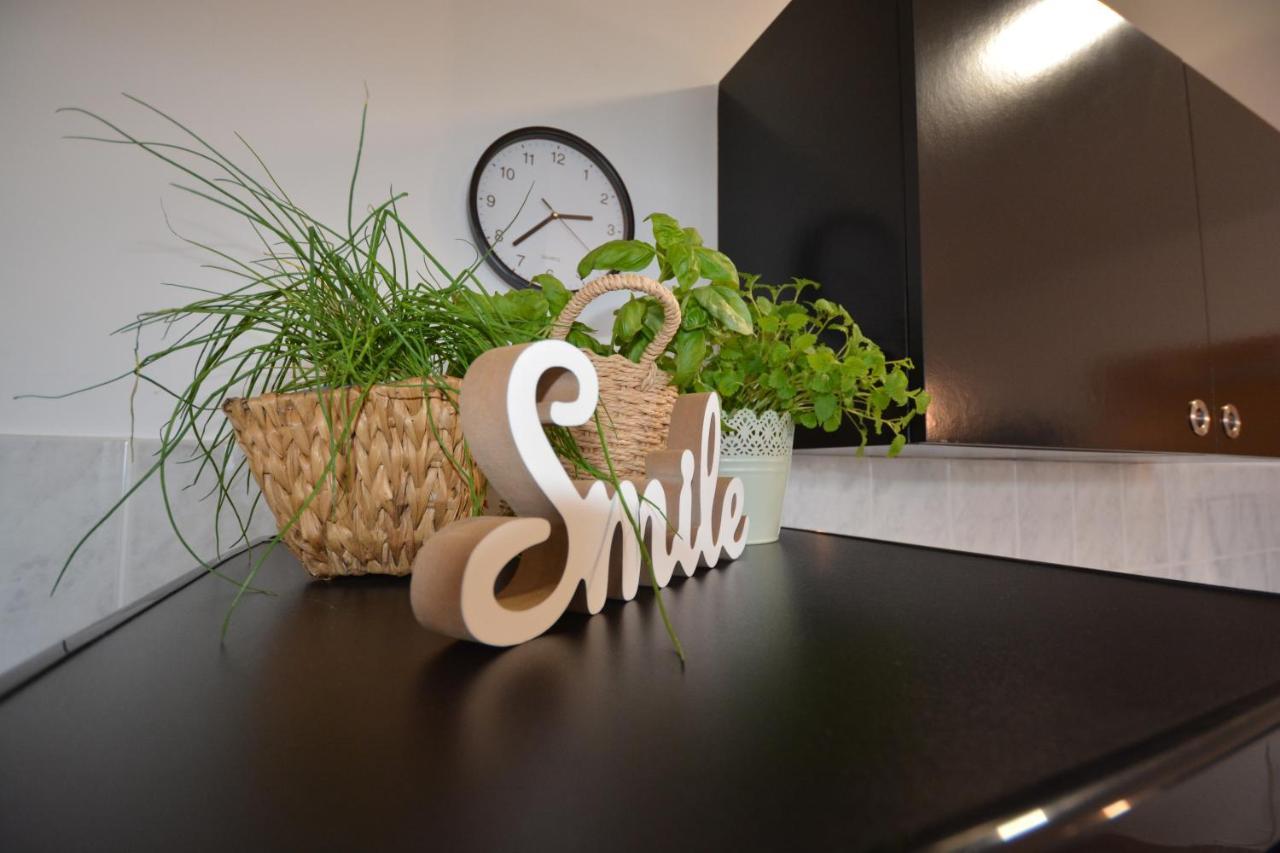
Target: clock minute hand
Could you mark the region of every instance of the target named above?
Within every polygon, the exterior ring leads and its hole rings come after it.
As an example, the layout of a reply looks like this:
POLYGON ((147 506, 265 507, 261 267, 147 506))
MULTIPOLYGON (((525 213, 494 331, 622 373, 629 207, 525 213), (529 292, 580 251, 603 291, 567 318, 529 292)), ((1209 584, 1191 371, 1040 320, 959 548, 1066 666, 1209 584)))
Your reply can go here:
POLYGON ((559 220, 569 232, 586 250, 591 251, 590 247, 582 240, 565 219, 577 219, 581 218, 579 215, 565 216, 558 213, 545 198, 539 198, 551 213, 551 218, 559 220))
POLYGON ((545 205, 550 212, 553 219, 562 219, 586 221, 591 221, 595 218, 591 215, 571 214, 560 213, 556 210, 550 204, 544 197, 540 197, 540 201, 545 205))
POLYGON ((511 242, 513 247, 518 245, 543 227, 558 217, 554 213, 549 215, 523 234, 511 242))

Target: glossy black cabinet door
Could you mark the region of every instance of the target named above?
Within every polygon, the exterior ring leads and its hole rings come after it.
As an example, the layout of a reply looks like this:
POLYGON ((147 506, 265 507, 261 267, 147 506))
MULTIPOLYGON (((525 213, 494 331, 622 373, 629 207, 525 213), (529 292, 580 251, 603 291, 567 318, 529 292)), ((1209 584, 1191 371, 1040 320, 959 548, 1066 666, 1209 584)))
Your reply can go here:
MULTIPOLYGON (((824 281, 827 296, 845 304, 889 355, 915 358, 934 401, 926 426, 912 440, 1039 447, 1280 455, 1280 135, 1096 0, 851 0, 794 0, 723 81, 720 96, 720 243, 745 269, 775 280, 796 274, 824 281), (1189 400, 1238 406, 1244 425, 1240 439, 1228 440, 1217 422, 1207 437, 1195 437, 1186 422, 1189 400)), ((799 436, 800 446, 852 445, 855 435, 799 436)))
MULTIPOLYGON (((822 295, 847 307, 866 333, 894 359, 908 354, 907 305, 903 290, 906 271, 903 174, 904 158, 897 3, 881 0, 797 0, 791 3, 722 81, 719 92, 719 244, 744 271, 760 274, 766 282, 777 283, 798 275, 823 283, 822 295)), ((858 443, 857 432, 799 431, 798 446, 846 446, 858 443)))
POLYGON ((1280 133, 1190 68, 1187 73, 1201 221, 1216 408, 1232 403, 1240 412, 1242 427, 1238 439, 1230 440, 1216 422, 1214 428, 1220 450, 1245 454, 1280 455, 1280 133))
POLYGON ((1188 400, 1212 395, 1190 131, 1182 62, 1094 0, 1042 3, 1035 0, 917 0, 913 6, 919 195, 919 253, 926 384, 934 400, 926 429, 929 441, 1120 450, 1211 451, 1214 439, 1194 437, 1187 420, 1188 400))

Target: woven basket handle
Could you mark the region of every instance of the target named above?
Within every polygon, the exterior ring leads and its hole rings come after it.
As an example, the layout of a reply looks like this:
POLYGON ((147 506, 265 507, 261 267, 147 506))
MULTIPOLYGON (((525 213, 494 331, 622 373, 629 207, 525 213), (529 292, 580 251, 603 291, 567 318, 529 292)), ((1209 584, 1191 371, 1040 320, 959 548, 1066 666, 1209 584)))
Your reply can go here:
POLYGON ((551 331, 551 339, 565 340, 573 323, 587 304, 603 293, 620 290, 641 292, 656 298, 663 307, 664 321, 660 330, 644 351, 640 363, 655 361, 666 349, 680 327, 681 315, 679 305, 669 289, 653 279, 641 275, 620 273, 601 276, 588 283, 578 290, 562 310, 551 331))

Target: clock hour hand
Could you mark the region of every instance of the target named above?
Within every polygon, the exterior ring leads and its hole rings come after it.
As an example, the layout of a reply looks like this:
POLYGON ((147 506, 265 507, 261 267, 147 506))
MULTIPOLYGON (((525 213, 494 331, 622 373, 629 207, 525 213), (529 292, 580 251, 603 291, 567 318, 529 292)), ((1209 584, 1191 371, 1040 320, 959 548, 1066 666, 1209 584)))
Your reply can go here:
POLYGON ((530 229, 511 242, 512 247, 517 246, 540 229, 558 217, 553 213, 546 217, 530 229))

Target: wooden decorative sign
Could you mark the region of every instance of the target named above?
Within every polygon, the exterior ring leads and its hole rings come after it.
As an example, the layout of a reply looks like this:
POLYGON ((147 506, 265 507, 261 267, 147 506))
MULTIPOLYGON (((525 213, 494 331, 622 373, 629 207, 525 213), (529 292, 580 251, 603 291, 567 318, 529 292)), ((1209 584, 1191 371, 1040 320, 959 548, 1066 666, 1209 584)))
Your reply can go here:
POLYGON ((640 543, 627 512, 634 518, 653 561, 657 585, 664 588, 678 570, 688 578, 701 566, 740 556, 746 545, 748 521, 743 510, 744 488, 740 479, 719 476, 720 404, 715 393, 680 396, 673 411, 668 448, 648 455, 646 482, 621 481, 619 489, 601 480, 571 480, 544 434, 543 424, 571 427, 593 422, 599 394, 597 375, 586 355, 567 343, 552 340, 495 349, 477 358, 464 378, 460 395, 460 418, 471 452, 494 488, 514 510, 516 517, 482 516, 455 521, 425 541, 414 562, 410 593, 414 615, 423 626, 450 636, 504 647, 524 642, 546 632, 568 608, 598 614, 607 598, 631 600, 648 577, 642 570, 640 543), (514 559, 520 559, 508 583, 498 588, 506 566, 514 559))

